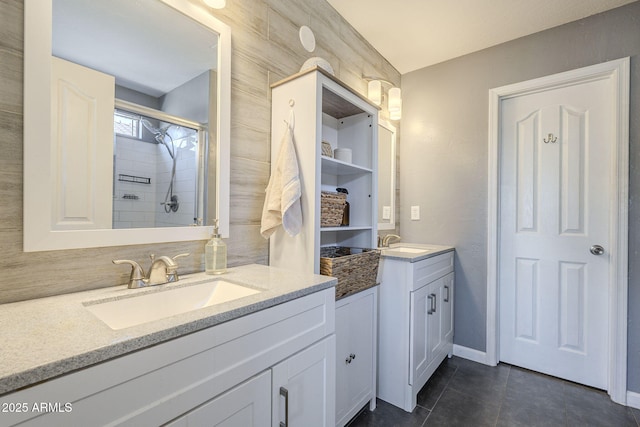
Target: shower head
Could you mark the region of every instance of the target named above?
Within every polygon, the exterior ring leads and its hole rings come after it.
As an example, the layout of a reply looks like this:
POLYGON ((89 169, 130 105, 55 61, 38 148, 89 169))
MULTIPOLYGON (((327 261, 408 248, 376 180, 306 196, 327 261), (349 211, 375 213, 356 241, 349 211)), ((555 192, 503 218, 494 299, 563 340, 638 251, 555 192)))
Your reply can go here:
MULTIPOLYGON (((166 134, 168 130, 171 125, 168 126, 164 128, 158 128, 153 126, 146 118, 142 118, 141 121, 142 125, 158 139, 158 135, 159 136, 163 138, 166 134)), ((157 142, 161 142, 163 141, 159 141, 157 142)))
POLYGON ((153 134, 157 144, 161 144, 164 145, 172 159, 175 157, 175 148, 169 147, 168 143, 165 141, 165 137, 169 137, 173 146, 173 138, 168 133, 169 128, 174 124, 170 124, 163 128, 159 128, 155 127, 145 118, 141 118, 141 122, 144 128, 153 134))

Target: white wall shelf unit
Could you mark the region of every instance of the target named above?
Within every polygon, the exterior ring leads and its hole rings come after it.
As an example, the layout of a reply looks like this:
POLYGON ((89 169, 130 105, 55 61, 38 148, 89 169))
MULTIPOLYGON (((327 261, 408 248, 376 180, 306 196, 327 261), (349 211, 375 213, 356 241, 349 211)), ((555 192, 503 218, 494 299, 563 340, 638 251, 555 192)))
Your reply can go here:
MULTIPOLYGON (((303 220, 302 232, 292 238, 281 227, 270 237, 270 265, 316 274, 320 272, 320 248, 326 246, 339 246, 373 248, 377 247, 377 156, 378 108, 331 75, 320 69, 316 68, 297 74, 272 86, 272 135, 271 146, 272 174, 276 166, 281 143, 287 126, 284 122, 294 123, 294 142, 302 185, 301 205, 303 220), (336 188, 346 188, 348 192, 347 200, 350 205, 349 225, 340 227, 321 227, 321 191, 336 192, 336 188), (322 142, 330 143, 332 149, 345 148, 352 150, 352 162, 347 162, 322 155, 322 142)), ((340 300, 336 314, 341 320, 341 324, 336 326, 336 336, 340 343, 338 347, 336 413, 337 425, 345 425, 368 401, 370 409, 375 409, 376 382, 377 286, 340 300)))
POLYGON ((280 228, 270 238, 270 265, 294 269, 304 272, 319 273, 320 246, 337 246, 375 248, 377 243, 377 135, 378 107, 322 69, 315 68, 297 74, 272 85, 272 141, 271 145, 272 173, 275 168, 281 142, 292 113, 294 117, 294 141, 302 184, 302 205, 303 227, 301 233, 294 237, 289 236, 280 228), (341 227, 320 227, 320 191, 336 192, 336 188, 346 188, 348 192, 347 200, 350 205, 350 225, 341 227), (347 148, 352 150, 352 163, 346 162, 322 155, 322 142, 330 143, 333 151, 337 148, 347 148))

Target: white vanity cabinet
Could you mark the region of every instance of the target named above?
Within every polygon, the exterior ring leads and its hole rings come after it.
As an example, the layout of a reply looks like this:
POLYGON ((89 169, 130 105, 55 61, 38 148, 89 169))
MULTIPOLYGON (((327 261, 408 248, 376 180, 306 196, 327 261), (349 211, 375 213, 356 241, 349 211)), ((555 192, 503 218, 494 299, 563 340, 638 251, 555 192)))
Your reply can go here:
POLYGON ((445 357, 452 355, 453 341, 454 253, 450 251, 414 262, 383 256, 380 273, 379 338, 378 365, 378 397, 409 412, 415 408, 417 401, 417 394, 445 357))
POLYGON ((374 410, 376 406, 376 357, 377 325, 377 298, 378 288, 374 287, 341 299, 336 304, 336 425, 341 427, 351 420, 368 401, 370 410, 374 410))
POLYGON ((289 426, 311 426, 326 427, 335 425, 335 317, 334 288, 328 288, 200 331, 77 371, 1 397, 0 403, 26 402, 30 411, 0 415, 0 425, 50 426, 55 425, 162 425, 185 426, 206 424, 235 427, 260 426, 278 426, 288 418, 289 426), (38 413, 31 410, 32 405, 41 402, 52 402, 69 403, 71 410, 38 413))
POLYGON ((444 352, 450 355, 453 335, 452 302, 451 296, 453 291, 453 272, 443 277, 410 293, 410 365, 411 369, 409 381, 410 384, 424 384, 432 374, 433 361, 438 365, 442 359, 437 357, 444 352))
POLYGON ((199 426, 206 425, 232 427, 266 427, 271 425, 275 427, 286 426, 329 426, 331 421, 327 416, 331 403, 331 394, 327 392, 332 386, 329 376, 333 369, 328 366, 335 360, 331 354, 335 346, 334 337, 325 339, 294 355, 270 369, 252 378, 173 421, 167 426, 176 427, 199 426))
POLYGON ((276 167, 282 139, 290 122, 293 127, 294 143, 302 186, 301 206, 303 222, 301 232, 292 238, 281 227, 270 237, 270 265, 319 275, 320 246, 339 246, 375 248, 377 244, 377 158, 378 107, 323 70, 316 68, 295 75, 272 85, 272 135, 271 144, 272 174, 276 167), (348 192, 347 200, 350 204, 350 221, 348 226, 321 227, 321 191, 336 192, 336 188, 346 188, 348 192), (322 142, 330 144, 332 149, 341 148, 351 149, 352 161, 348 163, 322 154, 322 142))

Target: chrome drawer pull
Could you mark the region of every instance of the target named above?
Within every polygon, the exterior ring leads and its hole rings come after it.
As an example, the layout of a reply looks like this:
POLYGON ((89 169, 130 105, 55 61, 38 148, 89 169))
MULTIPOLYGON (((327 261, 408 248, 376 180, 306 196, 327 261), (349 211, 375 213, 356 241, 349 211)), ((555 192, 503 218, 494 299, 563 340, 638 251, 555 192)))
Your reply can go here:
POLYGON ((280 387, 280 395, 284 397, 285 399, 285 420, 284 422, 280 421, 280 427, 288 427, 289 424, 288 419, 289 414, 288 407, 289 406, 288 391, 285 387, 280 387))
POLYGON ((436 298, 436 294, 431 294, 432 308, 432 313, 434 313, 436 312, 437 304, 436 298))

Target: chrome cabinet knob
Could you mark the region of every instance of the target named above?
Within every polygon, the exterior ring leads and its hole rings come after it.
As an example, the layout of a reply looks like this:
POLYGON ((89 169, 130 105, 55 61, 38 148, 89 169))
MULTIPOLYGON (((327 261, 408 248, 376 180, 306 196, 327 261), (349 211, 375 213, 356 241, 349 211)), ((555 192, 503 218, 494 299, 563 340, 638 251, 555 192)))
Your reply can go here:
POLYGON ((594 255, 600 255, 604 254, 604 248, 600 245, 593 245, 592 247, 591 245, 590 252, 594 255))

